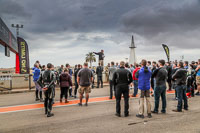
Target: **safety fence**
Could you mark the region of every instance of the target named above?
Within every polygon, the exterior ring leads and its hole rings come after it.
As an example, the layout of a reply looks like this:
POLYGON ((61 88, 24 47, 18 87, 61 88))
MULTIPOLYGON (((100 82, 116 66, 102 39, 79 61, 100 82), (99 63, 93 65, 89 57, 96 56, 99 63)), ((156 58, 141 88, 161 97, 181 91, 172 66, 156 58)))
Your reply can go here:
POLYGON ((9 90, 16 89, 27 88, 32 89, 30 88, 34 87, 34 85, 32 79, 32 75, 30 74, 3 74, 1 75, 0 76, 0 91, 9 90))

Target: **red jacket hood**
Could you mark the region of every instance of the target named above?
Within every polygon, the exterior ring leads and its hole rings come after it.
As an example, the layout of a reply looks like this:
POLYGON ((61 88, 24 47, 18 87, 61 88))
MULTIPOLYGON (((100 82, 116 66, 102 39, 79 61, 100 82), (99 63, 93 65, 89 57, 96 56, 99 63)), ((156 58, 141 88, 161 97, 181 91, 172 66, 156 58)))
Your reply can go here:
POLYGON ((133 74, 132 73, 133 80, 139 80, 135 77, 135 73, 139 70, 140 70, 139 66, 138 68, 134 69, 133 74))

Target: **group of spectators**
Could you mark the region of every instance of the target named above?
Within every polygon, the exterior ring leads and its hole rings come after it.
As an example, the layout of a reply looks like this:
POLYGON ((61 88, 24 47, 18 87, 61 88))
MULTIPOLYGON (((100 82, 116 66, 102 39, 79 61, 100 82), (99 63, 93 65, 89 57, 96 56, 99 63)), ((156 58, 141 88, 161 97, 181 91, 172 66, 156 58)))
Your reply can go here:
POLYGON ((128 63, 121 61, 119 66, 118 63, 111 62, 111 66, 109 68, 110 93, 110 99, 114 98, 113 97, 113 89, 116 99, 116 116, 121 116, 120 102, 122 94, 123 94, 125 104, 124 117, 129 115, 128 108, 129 110, 129 89, 134 88, 132 96, 135 97, 139 94, 140 101, 139 104, 139 112, 136 116, 144 119, 144 99, 146 99, 147 107, 147 113, 149 118, 152 118, 152 113, 159 114, 159 102, 161 96, 162 102, 162 106, 161 113, 166 113, 167 102, 166 99, 166 91, 170 91, 175 90, 175 98, 178 102, 177 108, 172 111, 177 112, 182 112, 182 109, 188 110, 188 104, 187 99, 190 97, 194 97, 194 95, 200 95, 200 58, 197 62, 192 61, 189 65, 188 61, 182 62, 184 61, 165 62, 165 60, 159 60, 158 63, 154 61, 151 63, 150 61, 142 60, 140 64, 136 64, 133 66, 129 66, 128 63), (153 110, 151 110, 150 97, 151 95, 154 96, 155 105, 153 110), (195 94, 195 89, 197 91, 195 94), (184 105, 181 104, 184 103, 184 105))
MULTIPOLYGON (((88 67, 88 63, 84 63, 84 65, 83 66, 79 64, 75 66, 74 70, 73 71, 69 64, 66 64, 64 68, 63 64, 58 70, 55 70, 54 66, 50 63, 47 64, 47 69, 45 65, 41 66, 39 61, 35 61, 37 62, 34 64, 33 73, 33 80, 35 84, 36 89, 35 94, 36 98, 35 99, 36 101, 40 100, 40 102, 44 102, 45 109, 45 113, 49 118, 55 114, 51 113, 52 107, 53 103, 54 105, 55 89, 57 83, 60 87, 60 101, 62 104, 63 100, 63 96, 65 99, 65 103, 68 103, 68 92, 70 97, 72 97, 76 98, 77 94, 78 91, 79 93, 80 103, 77 104, 82 107, 82 102, 83 94, 85 93, 86 102, 84 106, 88 106, 89 94, 91 91, 91 85, 94 86, 94 75, 95 71, 92 69, 88 67), (75 85, 74 91, 74 95, 72 95, 72 85, 73 87, 72 80, 72 76, 74 73, 75 82, 74 87, 75 85), (43 94, 44 92, 45 99, 43 99, 43 94)), ((97 88, 99 88, 99 85, 101 81, 101 86, 103 89, 103 84, 102 77, 103 67, 99 64, 100 65, 96 68, 96 72, 98 79, 98 84, 97 88)))
MULTIPOLYGON (((120 101, 123 94, 125 105, 124 115, 127 116, 129 115, 129 95, 130 89, 134 88, 132 96, 135 97, 139 94, 139 112, 136 116, 144 119, 144 101, 146 98, 147 108, 147 113, 149 118, 151 118, 153 113, 159 113, 159 101, 161 96, 162 102, 162 106, 161 113, 166 113, 166 108, 167 104, 166 97, 166 91, 170 91, 175 88, 176 93, 175 97, 178 101, 177 109, 172 110, 176 112, 181 112, 182 108, 188 110, 187 98, 195 95, 200 95, 200 60, 197 62, 192 61, 190 65, 186 60, 185 62, 179 61, 169 62, 165 62, 165 60, 160 60, 157 62, 153 62, 142 60, 140 64, 130 65, 122 61, 118 65, 118 63, 111 62, 111 64, 108 68, 109 75, 110 91, 110 99, 112 99, 114 94, 116 101, 116 116, 121 116, 121 112, 120 101), (150 95, 154 96, 155 101, 155 105, 153 110, 151 110, 150 95), (181 104, 184 100, 184 106, 181 104), (195 89, 197 91, 195 94, 195 89)), ((41 66, 39 60, 34 64, 33 73, 33 78, 35 85, 36 89, 35 93, 36 97, 36 101, 40 100, 42 103, 44 100, 45 111, 45 115, 46 113, 48 118, 54 115, 51 112, 54 101, 56 81, 60 88, 60 102, 62 102, 64 96, 65 100, 65 103, 68 103, 68 92, 70 97, 76 98, 78 91, 80 101, 78 105, 82 107, 82 102, 83 94, 85 93, 86 102, 84 106, 88 106, 89 94, 91 91, 91 87, 94 87, 94 83, 95 73, 97 74, 97 88, 100 88, 100 82, 103 88, 102 73, 104 69, 99 62, 99 65, 96 69, 96 71, 88 66, 88 63, 84 63, 83 67, 81 64, 75 66, 74 71, 69 64, 63 65, 57 70, 55 70, 54 66, 50 63, 47 64, 47 69, 45 65, 41 66), (75 80, 74 89, 74 95, 72 95, 72 75, 74 75, 75 80), (45 99, 43 99, 43 91, 44 93, 45 99)))

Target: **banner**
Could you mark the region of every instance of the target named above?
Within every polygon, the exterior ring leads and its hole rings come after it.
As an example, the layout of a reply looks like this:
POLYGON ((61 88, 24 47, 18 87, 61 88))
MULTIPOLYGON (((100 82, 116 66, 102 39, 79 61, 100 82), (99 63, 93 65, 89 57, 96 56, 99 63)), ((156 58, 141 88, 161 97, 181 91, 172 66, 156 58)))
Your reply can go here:
POLYGON ((162 44, 163 47, 167 57, 169 63, 170 59, 170 55, 168 46, 164 44, 162 44))
POLYGON ((0 43, 5 46, 8 46, 12 52, 17 53, 18 53, 18 47, 16 38, 14 36, 8 28, 1 18, 0 16, 0 43))
POLYGON ((25 40, 19 37, 17 38, 18 44, 19 58, 20 73, 21 74, 28 74, 30 73, 29 58, 29 53, 28 46, 25 40))

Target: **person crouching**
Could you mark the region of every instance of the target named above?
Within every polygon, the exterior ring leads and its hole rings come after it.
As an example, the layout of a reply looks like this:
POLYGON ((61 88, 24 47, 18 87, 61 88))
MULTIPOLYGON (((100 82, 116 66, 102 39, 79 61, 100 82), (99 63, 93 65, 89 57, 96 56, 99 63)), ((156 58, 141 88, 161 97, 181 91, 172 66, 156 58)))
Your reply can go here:
POLYGON ((61 89, 60 96, 60 102, 62 102, 63 95, 64 97, 65 95, 65 103, 68 103, 68 99, 67 101, 68 97, 68 91, 70 87, 71 85, 72 87, 72 81, 70 76, 69 73, 68 69, 65 69, 63 73, 62 72, 59 78, 60 84, 60 91, 61 89))

